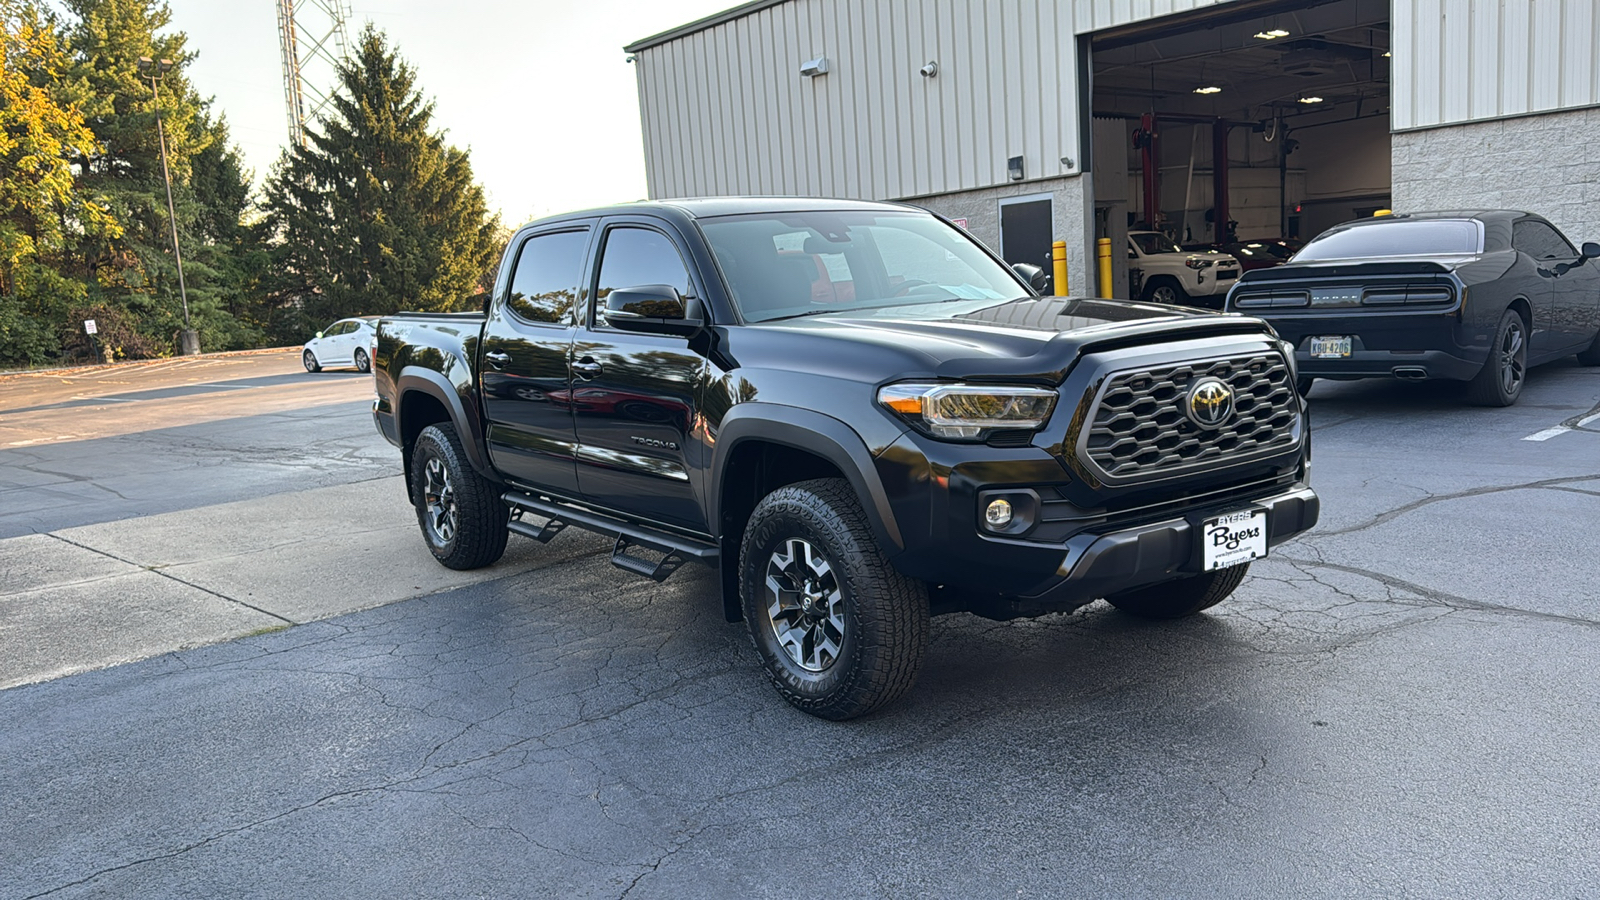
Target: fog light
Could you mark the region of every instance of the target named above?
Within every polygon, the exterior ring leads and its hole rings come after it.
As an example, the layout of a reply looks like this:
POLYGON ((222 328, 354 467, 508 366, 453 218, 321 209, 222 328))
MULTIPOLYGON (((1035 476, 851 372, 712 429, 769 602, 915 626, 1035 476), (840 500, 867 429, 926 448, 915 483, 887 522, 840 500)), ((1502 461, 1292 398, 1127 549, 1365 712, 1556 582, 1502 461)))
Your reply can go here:
POLYGON ((1013 518, 1013 509, 1011 503, 1004 499, 997 499, 990 502, 985 510, 985 521, 990 527, 999 529, 1008 526, 1013 518))

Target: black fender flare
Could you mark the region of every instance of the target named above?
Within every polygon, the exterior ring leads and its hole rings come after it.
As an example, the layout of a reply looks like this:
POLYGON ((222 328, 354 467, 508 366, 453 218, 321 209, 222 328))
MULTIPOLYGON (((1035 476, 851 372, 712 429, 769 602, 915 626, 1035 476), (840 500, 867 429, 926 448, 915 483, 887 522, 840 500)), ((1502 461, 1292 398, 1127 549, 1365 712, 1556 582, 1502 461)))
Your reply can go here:
MULTIPOLYGON (((461 441, 469 462, 479 473, 498 483, 500 479, 488 462, 484 440, 475 418, 470 417, 460 394, 452 383, 442 373, 419 366, 406 366, 396 380, 396 398, 394 412, 396 436, 402 436, 406 433, 403 419, 406 395, 413 392, 425 394, 443 404, 461 441)), ((409 451, 408 447, 402 446, 402 451, 409 451)), ((409 464, 406 474, 409 480, 409 464)))
POLYGON ((708 486, 708 520, 721 524, 722 488, 727 467, 739 445, 755 440, 787 446, 810 453, 827 460, 840 470, 856 491, 874 534, 885 554, 892 558, 904 549, 905 544, 871 454, 862 438, 845 422, 822 413, 798 407, 760 402, 746 402, 735 405, 724 418, 717 432, 711 464, 712 478, 708 486))

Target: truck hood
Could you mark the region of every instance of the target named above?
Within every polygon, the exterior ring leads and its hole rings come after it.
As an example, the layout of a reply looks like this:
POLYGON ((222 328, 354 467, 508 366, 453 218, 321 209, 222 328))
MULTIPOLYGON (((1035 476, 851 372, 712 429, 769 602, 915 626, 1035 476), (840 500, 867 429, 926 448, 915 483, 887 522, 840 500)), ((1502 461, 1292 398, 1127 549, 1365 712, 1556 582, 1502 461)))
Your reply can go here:
POLYGON ((1263 322, 1253 318, 1124 301, 1050 297, 995 301, 967 301, 810 315, 734 329, 742 334, 730 335, 730 349, 742 364, 822 370, 863 380, 926 374, 941 378, 990 377, 1057 384, 1082 354, 1099 345, 1124 345, 1227 334, 1271 334, 1263 322))

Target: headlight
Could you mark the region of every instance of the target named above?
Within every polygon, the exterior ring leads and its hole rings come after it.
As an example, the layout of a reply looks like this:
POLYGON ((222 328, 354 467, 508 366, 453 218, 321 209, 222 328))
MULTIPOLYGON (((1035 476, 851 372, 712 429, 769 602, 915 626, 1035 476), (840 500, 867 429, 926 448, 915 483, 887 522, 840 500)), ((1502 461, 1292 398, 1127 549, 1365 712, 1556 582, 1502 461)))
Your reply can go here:
POLYGON ((1185 264, 1192 269, 1200 269, 1210 267, 1215 263, 1211 260, 1190 257, 1186 259, 1185 264))
POLYGON ((1043 426, 1052 411, 1058 394, 1053 390, 1032 387, 950 384, 895 384, 881 388, 878 395, 880 404, 938 438, 964 440, 982 440, 988 431, 1000 429, 1036 429, 1043 426))

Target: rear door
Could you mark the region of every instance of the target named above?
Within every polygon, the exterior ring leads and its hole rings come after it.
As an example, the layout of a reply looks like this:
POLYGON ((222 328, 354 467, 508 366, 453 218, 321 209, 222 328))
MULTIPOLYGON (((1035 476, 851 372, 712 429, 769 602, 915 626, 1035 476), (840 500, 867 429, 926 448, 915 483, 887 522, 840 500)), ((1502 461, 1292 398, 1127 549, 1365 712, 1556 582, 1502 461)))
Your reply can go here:
POLYGON ((688 267, 680 239, 667 223, 645 217, 607 219, 600 242, 599 259, 573 352, 573 375, 569 405, 575 415, 579 485, 584 499, 596 505, 701 533, 710 532, 700 499, 701 473, 687 462, 707 360, 689 348, 687 338, 625 332, 609 327, 600 313, 610 290, 651 284, 670 284, 684 297, 704 295, 688 267))
POLYGON ((511 271, 498 285, 485 322, 480 360, 479 387, 487 420, 487 442, 492 463, 501 474, 518 485, 568 497, 578 496, 575 462, 576 440, 569 397, 569 363, 583 276, 593 232, 592 221, 562 223, 519 234, 514 240, 511 271))

